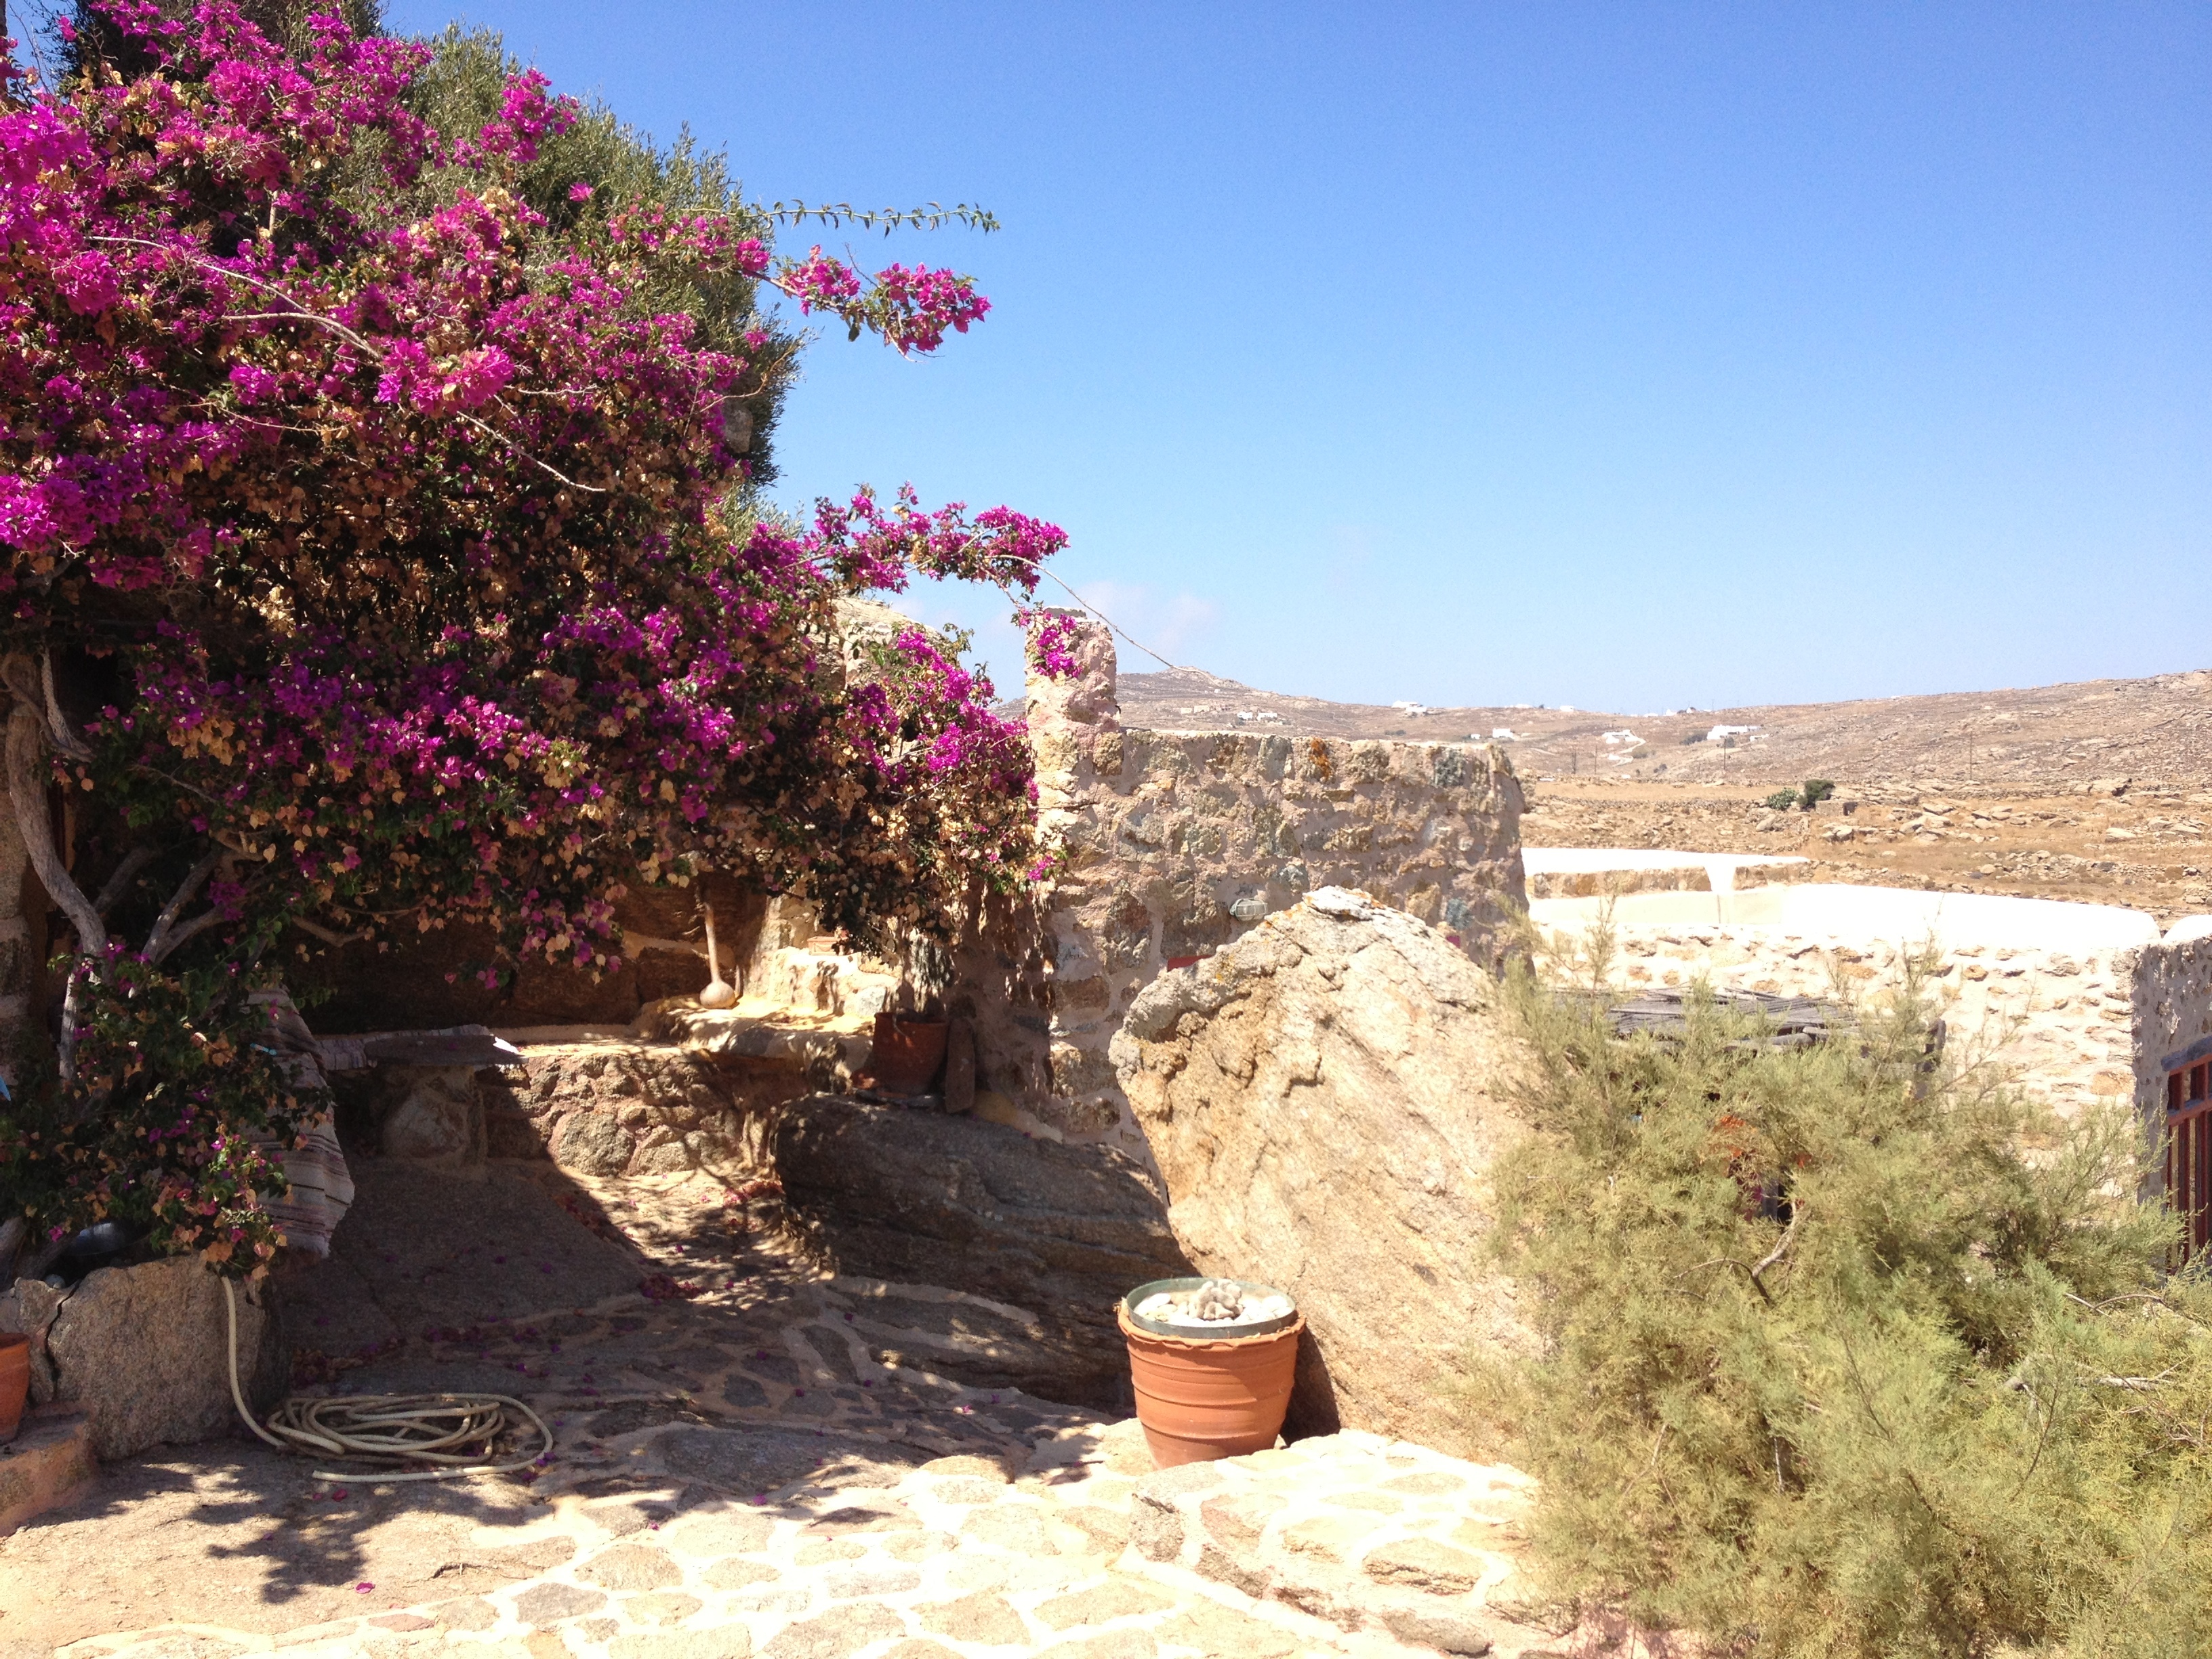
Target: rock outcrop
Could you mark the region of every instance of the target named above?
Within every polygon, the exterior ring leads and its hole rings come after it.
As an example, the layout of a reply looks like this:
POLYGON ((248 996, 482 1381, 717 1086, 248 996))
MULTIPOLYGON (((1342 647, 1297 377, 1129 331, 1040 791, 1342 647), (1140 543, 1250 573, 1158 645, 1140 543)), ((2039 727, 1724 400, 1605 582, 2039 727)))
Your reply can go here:
POLYGON ((1291 1291, 1309 1323, 1287 1431, 1294 1437, 1358 1428, 1455 1451, 1472 1446, 1476 1433, 1456 1387, 1471 1344, 1525 1344, 1510 1285, 1487 1267, 1483 1238, 1492 1209, 1486 1170, 1517 1129, 1504 1087, 1518 1055, 1501 1017, 1498 984, 1427 924, 1341 889, 1322 889, 1195 968, 1165 974, 1139 995, 1113 1048, 1117 1072, 1166 1182, 1176 1238, 1201 1272, 1261 1279, 1291 1291))
POLYGON ((774 1157, 788 1207, 814 1247, 842 1273, 952 1288, 1022 1310, 1028 1329, 976 1328, 972 1340, 916 1358, 927 1369, 981 1387, 1011 1386, 1063 1403, 1120 1407, 1128 1400, 1128 1361, 1113 1314, 1119 1297, 1145 1281, 1190 1273, 1168 1227, 1163 1193, 1139 1163, 1110 1146, 1058 1144, 981 1120, 864 1105, 839 1097, 817 1097, 786 1106, 776 1127, 774 1157))
MULTIPOLYGON (((240 1432, 230 1390, 228 1337, 222 1284, 197 1257, 171 1257, 135 1266, 96 1270, 73 1290, 57 1293, 33 1281, 19 1281, 0 1302, 0 1329, 21 1329, 33 1338, 33 1400, 83 1407, 89 1413, 90 1450, 102 1461, 129 1456, 161 1443, 187 1443, 240 1432)), ((264 1411, 283 1393, 289 1369, 264 1286, 239 1292, 239 1367, 242 1390, 252 1409, 264 1411)))

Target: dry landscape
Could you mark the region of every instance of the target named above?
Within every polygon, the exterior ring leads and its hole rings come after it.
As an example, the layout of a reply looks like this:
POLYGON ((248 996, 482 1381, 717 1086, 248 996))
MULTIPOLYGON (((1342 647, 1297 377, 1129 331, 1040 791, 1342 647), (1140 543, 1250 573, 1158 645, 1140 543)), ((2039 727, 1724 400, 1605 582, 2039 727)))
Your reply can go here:
POLYGON ((1523 836, 1531 846, 1640 847, 1802 854, 1815 861, 1807 877, 2118 903, 2171 919, 2212 907, 2212 672, 1978 693, 1631 715, 1563 708, 1401 707, 1343 703, 1260 691, 1194 670, 1121 676, 1122 715, 1130 724, 1157 728, 1279 731, 1289 735, 1452 740, 1498 734, 1525 782, 1530 804, 1523 836), (1814 812, 1768 811, 1760 803, 1777 789, 1815 776, 1835 781, 1838 795, 1814 812), (1708 736, 1717 726, 1749 728, 1718 740, 1708 736))

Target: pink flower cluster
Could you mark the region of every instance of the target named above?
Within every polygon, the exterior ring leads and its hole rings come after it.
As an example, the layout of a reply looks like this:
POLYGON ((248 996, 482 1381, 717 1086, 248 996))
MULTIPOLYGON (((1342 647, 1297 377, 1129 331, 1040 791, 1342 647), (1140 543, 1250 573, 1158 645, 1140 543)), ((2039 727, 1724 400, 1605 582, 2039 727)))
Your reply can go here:
POLYGON ((132 821, 220 842, 210 948, 273 939, 292 918, 372 934, 489 921, 509 950, 615 969, 613 908, 627 884, 716 869, 817 897, 831 923, 862 934, 942 924, 978 875, 1012 876, 1033 857, 1026 746, 988 710, 993 690, 916 635, 848 687, 816 659, 839 596, 926 575, 989 580, 1025 594, 1065 532, 1006 507, 925 509, 910 488, 886 504, 866 489, 793 532, 765 523, 735 544, 714 531, 716 503, 744 482, 724 409, 762 384, 764 331, 728 352, 707 348, 687 315, 651 313, 637 295, 669 269, 762 281, 913 352, 931 352, 988 309, 966 276, 894 265, 870 278, 819 253, 782 262, 737 217, 634 207, 557 232, 526 203, 522 172, 577 112, 532 72, 514 79, 489 123, 443 137, 409 108, 426 47, 356 36, 326 16, 298 59, 264 39, 228 0, 204 0, 180 23, 149 0, 111 7, 163 68, 131 79, 97 77, 0 111, 0 650, 96 656, 120 689, 88 733, 95 757, 64 773, 132 821))
POLYGON ((963 333, 990 310, 990 301, 975 289, 972 277, 951 270, 892 264, 867 279, 848 263, 828 258, 817 244, 804 260, 782 262, 773 270, 771 281, 809 313, 819 310, 835 313, 847 322, 853 338, 872 329, 904 355, 933 353, 942 345, 947 331, 963 333))
POLYGON ((1079 635, 1079 627, 1073 617, 1065 615, 1049 615, 1041 625, 1036 624, 1036 611, 1018 611, 1015 619, 1027 635, 1027 656, 1030 665, 1048 678, 1057 680, 1073 678, 1080 672, 1080 665, 1070 648, 1079 635))

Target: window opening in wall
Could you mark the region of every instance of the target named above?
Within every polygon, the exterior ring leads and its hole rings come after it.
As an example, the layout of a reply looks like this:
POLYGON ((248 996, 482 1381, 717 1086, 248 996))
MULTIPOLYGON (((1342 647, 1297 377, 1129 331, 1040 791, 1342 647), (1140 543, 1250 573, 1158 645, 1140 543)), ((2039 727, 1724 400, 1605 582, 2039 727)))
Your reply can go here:
POLYGON ((2166 1190, 2168 1202, 2185 1220, 2180 1255, 2185 1261, 2212 1245, 2212 1060, 2173 1071, 2166 1079, 2166 1190))

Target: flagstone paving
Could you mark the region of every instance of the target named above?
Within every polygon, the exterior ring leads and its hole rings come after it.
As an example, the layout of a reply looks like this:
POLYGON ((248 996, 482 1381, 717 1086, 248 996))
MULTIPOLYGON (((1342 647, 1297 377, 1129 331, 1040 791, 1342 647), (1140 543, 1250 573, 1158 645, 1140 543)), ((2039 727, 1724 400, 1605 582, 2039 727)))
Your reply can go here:
POLYGON ((823 1277, 753 1229, 719 1184, 694 1176, 591 1182, 520 1164, 469 1179, 370 1167, 349 1249, 284 1291, 292 1334, 366 1335, 307 1363, 348 1391, 485 1390, 526 1397, 554 1426, 557 1449, 541 1470, 438 1484, 317 1476, 313 1465, 245 1440, 167 1451, 107 1468, 87 1495, 0 1542, 0 1659, 55 1653, 172 1659, 277 1650, 291 1655, 607 1656, 607 1659, 1003 1659, 1031 1652, 1072 1659, 1478 1651, 1517 1656, 1589 1649, 1506 1617, 1524 1480, 1355 1435, 1194 1473, 1156 1473, 1134 1423, 939 1377, 929 1356, 1020 1343, 1028 1316, 951 1290, 823 1277), (542 1257, 477 1221, 531 1213, 531 1188, 591 1238, 542 1257), (603 1289, 618 1267, 638 1287, 563 1310, 563 1285, 603 1289))

